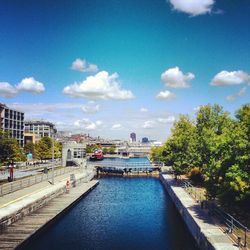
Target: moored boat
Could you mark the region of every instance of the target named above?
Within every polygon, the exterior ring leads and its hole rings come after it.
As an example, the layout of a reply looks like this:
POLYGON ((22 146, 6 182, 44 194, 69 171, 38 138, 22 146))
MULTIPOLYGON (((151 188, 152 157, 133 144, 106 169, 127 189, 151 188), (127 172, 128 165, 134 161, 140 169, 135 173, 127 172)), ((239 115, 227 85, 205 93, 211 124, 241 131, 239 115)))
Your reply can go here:
POLYGON ((102 150, 98 149, 100 150, 96 150, 90 157, 89 160, 94 161, 103 160, 104 157, 103 154, 102 150))

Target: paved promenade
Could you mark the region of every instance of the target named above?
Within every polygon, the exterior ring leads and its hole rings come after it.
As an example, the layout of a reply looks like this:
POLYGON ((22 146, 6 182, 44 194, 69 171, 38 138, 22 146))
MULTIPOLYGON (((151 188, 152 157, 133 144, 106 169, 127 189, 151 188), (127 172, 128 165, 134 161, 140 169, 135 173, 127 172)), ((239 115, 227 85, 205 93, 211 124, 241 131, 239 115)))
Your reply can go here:
MULTIPOLYGON (((51 177, 50 179, 47 180, 47 179, 39 183, 23 188, 12 193, 7 194, 1 197, 0 200, 0 208, 4 206, 8 205, 17 201, 17 200, 21 200, 22 198, 26 197, 31 194, 35 193, 45 188, 52 186, 52 184, 48 181, 51 181, 51 177)), ((55 177, 55 184, 61 182, 65 182, 66 184, 66 180, 70 178, 70 174, 76 173, 74 174, 80 173, 81 170, 78 168, 71 168, 73 169, 69 172, 65 174, 61 175, 55 177)), ((15 184, 15 182, 12 183, 15 184)))
POLYGON ((196 202, 183 188, 178 185, 176 185, 176 181, 172 178, 172 176, 164 173, 161 177, 163 182, 177 209, 181 215, 187 226, 190 232, 195 239, 200 249, 211 250, 209 249, 218 250, 236 250, 238 249, 229 238, 226 234, 221 231, 213 222, 210 217, 206 214, 196 202))
POLYGON ((90 181, 93 177, 93 171, 83 171, 77 170, 72 172, 75 174, 75 182, 71 182, 71 187, 69 193, 65 193, 65 189, 66 181, 69 180, 70 173, 56 177, 54 186, 47 182, 43 182, 4 196, 0 200, 0 221, 1 225, 0 238, 0 249, 13 249, 20 245, 24 241, 28 239, 32 235, 43 227, 49 222, 66 210, 86 193, 99 183, 96 181, 90 181))

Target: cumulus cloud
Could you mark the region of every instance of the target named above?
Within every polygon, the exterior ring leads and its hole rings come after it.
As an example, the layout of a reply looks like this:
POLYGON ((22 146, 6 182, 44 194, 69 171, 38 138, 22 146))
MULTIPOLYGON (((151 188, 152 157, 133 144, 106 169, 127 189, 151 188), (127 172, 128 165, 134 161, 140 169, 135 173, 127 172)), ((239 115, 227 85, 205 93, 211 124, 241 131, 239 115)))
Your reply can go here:
POLYGON ((140 110, 140 112, 145 112, 143 113, 148 112, 148 109, 143 107, 142 107, 140 110))
POLYGON ((166 118, 158 118, 157 121, 161 123, 172 123, 176 120, 174 116, 170 116, 166 118))
POLYGON ((98 121, 95 122, 90 120, 86 118, 83 118, 85 119, 77 120, 74 122, 74 126, 82 129, 89 130, 95 130, 99 128, 103 125, 103 122, 98 120, 98 121))
POLYGON ((109 73, 105 71, 101 71, 94 76, 89 76, 83 81, 79 83, 75 83, 67 86, 63 89, 63 93, 72 97, 79 97, 92 99, 100 99, 109 100, 107 99, 116 100, 125 100, 134 98, 133 94, 130 90, 126 90, 122 89, 119 83, 118 78, 120 76, 116 73, 109 75, 109 73))
POLYGON ((121 124, 116 124, 112 125, 111 129, 114 130, 119 130, 123 127, 122 126, 121 124))
POLYGON ((32 77, 27 77, 29 78, 24 78, 21 82, 17 84, 16 89, 19 91, 29 92, 33 94, 39 94, 45 91, 45 89, 44 84, 36 80, 32 77))
POLYGON ((167 90, 165 91, 161 91, 156 97, 157 99, 162 100, 172 100, 176 98, 176 95, 173 93, 167 90))
POLYGON ((227 96, 226 99, 227 101, 232 102, 236 100, 238 98, 244 95, 245 95, 247 89, 248 88, 244 87, 240 89, 239 92, 238 92, 235 94, 227 96))
POLYGON ((167 70, 161 74, 161 79, 164 84, 168 87, 175 88, 187 88, 191 86, 188 83, 188 81, 194 80, 195 76, 193 73, 188 73, 184 74, 179 68, 180 67, 175 67, 167 70))
POLYGON ((214 0, 169 0, 174 10, 186 13, 192 16, 202 15, 203 14, 210 13, 212 10, 213 6, 215 2, 214 0))
POLYGON ((155 121, 151 120, 147 120, 149 121, 145 121, 142 127, 146 129, 152 129, 155 125, 155 121))
POLYGON ((82 72, 97 72, 98 70, 98 66, 94 64, 88 63, 84 58, 83 60, 79 58, 76 58, 78 59, 74 59, 76 60, 72 62, 71 69, 74 70, 82 72))
POLYGON ((45 91, 45 89, 44 84, 38 81, 37 81, 32 77, 27 77, 29 78, 25 78, 15 86, 12 85, 7 82, 0 82, 0 96, 7 98, 11 98, 14 97, 21 92, 28 92, 34 94, 39 94, 45 91))
POLYGON ((224 70, 215 75, 210 84, 214 86, 224 86, 233 85, 237 85, 241 84, 246 83, 250 84, 250 76, 249 74, 245 72, 240 70, 238 71, 230 71, 232 72, 226 71, 224 70))
POLYGON ((17 89, 7 82, 0 82, 0 95, 1 97, 10 98, 15 97, 18 93, 17 89))
POLYGON ((81 107, 82 111, 86 113, 96 113, 100 111, 100 105, 96 104, 94 103, 96 102, 91 101, 89 102, 88 103, 88 104, 81 107))

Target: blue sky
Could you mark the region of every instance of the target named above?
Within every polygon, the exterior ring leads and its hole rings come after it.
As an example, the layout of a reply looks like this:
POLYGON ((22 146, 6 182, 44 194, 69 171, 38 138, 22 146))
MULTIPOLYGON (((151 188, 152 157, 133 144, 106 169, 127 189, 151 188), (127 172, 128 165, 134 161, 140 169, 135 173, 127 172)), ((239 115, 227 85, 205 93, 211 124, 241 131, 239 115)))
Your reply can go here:
POLYGON ((171 126, 180 113, 194 115, 195 109, 200 105, 218 103, 233 114, 241 105, 249 102, 250 64, 250 2, 246 0, 237 1, 233 0, 149 0, 105 1, 101 0, 49 1, 13 1, 0 1, 0 101, 24 111, 27 119, 45 119, 56 123, 59 130, 69 130, 77 132, 89 133, 94 136, 128 139, 130 132, 136 132, 139 138, 144 136, 164 141, 169 134, 171 126))

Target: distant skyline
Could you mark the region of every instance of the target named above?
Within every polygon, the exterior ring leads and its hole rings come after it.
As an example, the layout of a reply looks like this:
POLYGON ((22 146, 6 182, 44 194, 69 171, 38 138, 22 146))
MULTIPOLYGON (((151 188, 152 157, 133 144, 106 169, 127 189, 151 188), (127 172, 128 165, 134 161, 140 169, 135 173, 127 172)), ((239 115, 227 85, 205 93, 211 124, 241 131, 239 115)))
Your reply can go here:
POLYGON ((143 137, 165 141, 170 134, 171 127, 180 114, 187 114, 193 116, 200 105, 219 103, 233 115, 235 111, 250 100, 250 28, 250 0, 237 1, 233 0, 154 0, 122 1, 82 0, 68 1, 64 0, 10 1, 5 0, 0 2, 0 102, 25 112, 25 119, 44 119, 55 123, 58 130, 64 130, 115 139, 119 138, 129 140, 130 133, 135 132, 139 140, 143 137))

